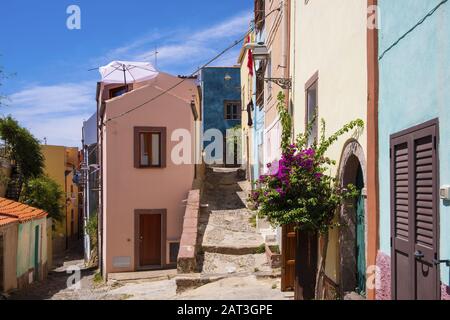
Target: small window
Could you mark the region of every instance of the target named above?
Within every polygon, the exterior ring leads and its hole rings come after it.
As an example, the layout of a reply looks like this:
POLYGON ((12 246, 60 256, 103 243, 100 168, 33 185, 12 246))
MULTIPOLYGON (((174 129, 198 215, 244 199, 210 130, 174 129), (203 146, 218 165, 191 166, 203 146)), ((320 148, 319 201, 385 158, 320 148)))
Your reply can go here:
POLYGON ((144 127, 140 128, 135 128, 135 143, 134 141, 135 149, 135 168, 158 168, 165 167, 165 144, 166 128, 161 128, 144 127))
POLYGON ((241 118, 241 102, 239 101, 229 101, 225 102, 225 119, 228 120, 240 120, 241 118))
POLYGON ((112 98, 120 96, 128 92, 128 87, 126 86, 120 86, 122 87, 115 88, 110 90, 110 98, 112 98))
POLYGON ((160 156, 161 150, 161 137, 160 133, 153 133, 145 132, 140 134, 140 167, 148 167, 152 166, 159 167, 161 164, 160 156))
POLYGON ((264 81, 266 69, 266 64, 265 62, 261 62, 259 68, 256 72, 256 103, 260 110, 263 108, 265 101, 265 97, 264 93, 265 90, 264 85, 265 81, 264 81))
POLYGON ((171 264, 175 264, 177 263, 177 259, 180 247, 180 243, 178 242, 170 242, 169 245, 169 263, 171 264))
POLYGON ((311 131, 308 140, 308 144, 311 145, 315 142, 317 142, 318 136, 318 123, 317 119, 318 109, 318 74, 316 73, 306 85, 306 126, 310 125, 316 116, 316 118, 312 126, 311 131))

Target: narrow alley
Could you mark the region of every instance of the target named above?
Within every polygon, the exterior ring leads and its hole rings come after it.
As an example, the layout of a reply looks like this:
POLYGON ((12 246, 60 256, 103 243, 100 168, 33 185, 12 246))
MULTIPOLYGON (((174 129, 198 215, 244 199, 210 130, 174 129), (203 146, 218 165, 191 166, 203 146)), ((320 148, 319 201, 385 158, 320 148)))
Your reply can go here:
POLYGON ((177 285, 177 275, 175 269, 131 273, 111 276, 105 284, 95 278, 95 270, 85 268, 82 258, 82 253, 76 250, 62 257, 58 262, 58 267, 51 272, 46 282, 36 283, 27 290, 7 297, 13 300, 31 299, 36 300, 46 299, 55 300, 167 300, 188 300, 192 299, 207 300, 233 299, 240 300, 274 300, 291 299, 293 294, 280 292, 280 269, 271 270, 264 252, 264 241, 251 221, 253 214, 245 205, 247 194, 235 168, 208 168, 206 176, 203 203, 207 204, 202 210, 200 218, 199 257, 199 276, 203 285, 196 284, 190 288, 180 289, 177 285), (67 271, 70 266, 78 266, 81 271, 80 289, 67 288, 67 280, 71 274, 67 271))

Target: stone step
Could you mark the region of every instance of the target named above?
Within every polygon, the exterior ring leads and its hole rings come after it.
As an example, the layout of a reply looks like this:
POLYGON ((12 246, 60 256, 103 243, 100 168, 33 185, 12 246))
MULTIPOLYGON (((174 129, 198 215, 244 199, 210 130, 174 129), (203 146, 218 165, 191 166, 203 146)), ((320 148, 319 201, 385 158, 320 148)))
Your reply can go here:
POLYGON ((169 269, 167 270, 159 270, 141 271, 135 272, 113 273, 108 273, 108 282, 121 282, 150 281, 169 280, 177 275, 177 269, 169 269))
MULTIPOLYGON (((238 245, 232 246, 228 245, 214 244, 203 244, 201 247, 201 251, 205 252, 222 254, 227 255, 244 255, 261 253, 261 249, 260 245, 256 246, 238 245)), ((262 246, 265 243, 261 243, 262 246)))
POLYGON ((193 274, 180 274, 175 277, 176 289, 177 294, 183 293, 188 290, 192 290, 211 283, 219 281, 224 279, 228 279, 245 278, 251 276, 255 276, 257 280, 272 279, 279 279, 281 276, 281 272, 259 272, 255 273, 247 272, 241 272, 243 273, 223 274, 203 274, 199 273, 193 274))
POLYGON ((177 294, 181 293, 188 290, 194 289, 213 282, 218 281, 225 278, 225 275, 208 275, 206 276, 199 273, 195 273, 193 274, 180 274, 175 277, 175 281, 177 289, 176 290, 177 294))
POLYGON ((252 273, 265 272, 272 272, 269 262, 267 258, 266 254, 257 254, 235 255, 215 253, 208 252, 204 252, 202 256, 198 257, 201 262, 202 274, 236 274, 248 272, 252 273))

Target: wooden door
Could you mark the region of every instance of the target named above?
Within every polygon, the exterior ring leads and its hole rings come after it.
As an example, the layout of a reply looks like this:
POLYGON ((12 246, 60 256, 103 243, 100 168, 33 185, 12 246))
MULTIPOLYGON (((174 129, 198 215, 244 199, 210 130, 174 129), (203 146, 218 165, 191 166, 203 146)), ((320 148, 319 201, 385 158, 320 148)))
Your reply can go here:
POLYGON ((296 230, 296 242, 295 279, 295 300, 311 300, 315 298, 315 287, 317 267, 318 251, 318 237, 317 233, 296 230))
POLYGON ((140 231, 139 238, 140 243, 139 252, 139 262, 141 267, 148 266, 162 266, 161 255, 161 214, 143 214, 139 216, 139 227, 140 231))
POLYGON ((281 291, 293 291, 295 284, 295 272, 296 238, 295 225, 293 224, 282 226, 282 262, 281 285, 281 291))
POLYGON ((35 238, 34 257, 34 272, 35 280, 39 280, 39 271, 40 273, 39 266, 39 258, 40 249, 39 251, 40 243, 40 230, 39 226, 35 226, 35 238))
POLYGON ((439 224, 438 205, 438 153, 437 142, 438 124, 435 120, 395 135, 391 136, 391 216, 392 276, 392 298, 400 300, 431 300, 440 299, 440 291, 439 268, 434 262, 438 257, 439 224))

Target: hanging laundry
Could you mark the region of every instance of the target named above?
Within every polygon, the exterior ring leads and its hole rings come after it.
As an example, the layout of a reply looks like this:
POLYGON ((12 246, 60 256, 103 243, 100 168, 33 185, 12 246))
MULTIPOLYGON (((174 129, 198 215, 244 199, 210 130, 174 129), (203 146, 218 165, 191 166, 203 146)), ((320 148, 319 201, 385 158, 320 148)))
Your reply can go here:
POLYGON ((247 107, 248 119, 248 126, 251 127, 253 126, 252 113, 254 110, 254 105, 252 100, 248 103, 247 107))

